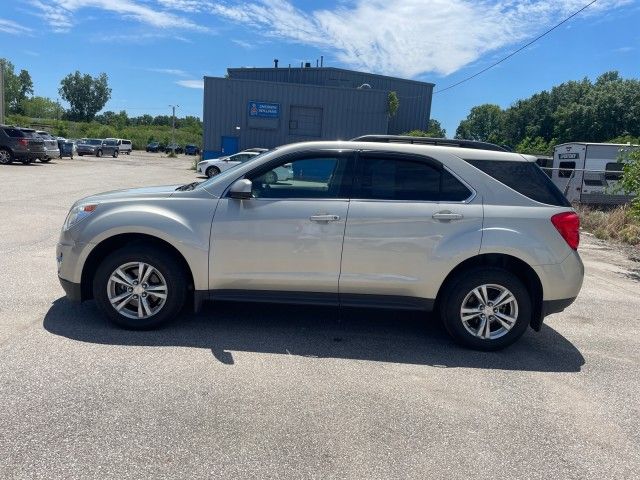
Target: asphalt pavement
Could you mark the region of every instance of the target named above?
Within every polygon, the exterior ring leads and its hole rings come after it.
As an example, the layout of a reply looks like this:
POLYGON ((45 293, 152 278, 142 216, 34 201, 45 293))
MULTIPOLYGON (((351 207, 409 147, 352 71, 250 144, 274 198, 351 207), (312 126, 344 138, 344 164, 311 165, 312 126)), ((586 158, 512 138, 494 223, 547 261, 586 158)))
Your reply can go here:
POLYGON ((188 167, 192 158, 169 159, 158 154, 136 154, 118 158, 55 160, 49 164, 0 166, 0 479, 280 478, 355 479, 429 478, 434 479, 640 479, 640 250, 624 249, 584 236, 580 250, 586 265, 585 284, 578 300, 566 311, 548 318, 540 333, 529 330, 516 345, 494 354, 472 351, 456 346, 435 320, 419 313, 223 303, 207 305, 199 315, 189 314, 159 331, 131 332, 115 328, 100 315, 94 303, 72 304, 65 299, 56 275, 55 244, 68 209, 75 200, 91 193, 128 187, 191 182, 198 178, 188 167))

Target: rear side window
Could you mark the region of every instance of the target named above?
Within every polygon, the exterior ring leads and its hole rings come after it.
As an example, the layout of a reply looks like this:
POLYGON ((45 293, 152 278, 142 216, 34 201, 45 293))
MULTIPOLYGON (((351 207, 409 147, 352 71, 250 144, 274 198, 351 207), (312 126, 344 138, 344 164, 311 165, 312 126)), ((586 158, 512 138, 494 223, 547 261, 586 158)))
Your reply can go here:
POLYGON ((131 145, 131 141, 125 140, 123 140, 122 143, 124 145, 131 145))
POLYGON ((472 195, 471 191, 452 175, 437 164, 432 164, 424 161, 391 157, 366 156, 362 155, 359 161, 359 192, 356 197, 368 199, 418 201, 464 201, 472 195))
POLYGON ((542 170, 534 162, 479 160, 465 160, 470 164, 507 186, 521 194, 535 201, 546 204, 557 206, 571 206, 562 193, 542 170))
POLYGON ((4 128, 4 132, 10 137, 15 138, 21 138, 25 137, 25 136, 22 131, 19 130, 14 128, 4 128))

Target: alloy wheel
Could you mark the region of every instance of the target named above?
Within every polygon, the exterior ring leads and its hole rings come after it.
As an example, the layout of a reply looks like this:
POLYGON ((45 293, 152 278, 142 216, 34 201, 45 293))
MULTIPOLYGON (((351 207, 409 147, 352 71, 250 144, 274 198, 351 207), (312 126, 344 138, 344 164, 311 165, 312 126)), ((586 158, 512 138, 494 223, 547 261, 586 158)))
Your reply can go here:
POLYGON ((483 284, 470 291, 464 298, 460 311, 460 319, 465 329, 474 336, 486 340, 495 340, 507 334, 517 322, 518 316, 518 303, 513 293, 503 286, 495 284, 483 284))
POLYGON ((163 275, 153 266, 143 262, 128 262, 115 269, 110 276, 107 285, 107 297, 112 306, 119 314, 132 319, 146 319, 156 314, 162 309, 166 302, 168 291, 167 283, 163 275))

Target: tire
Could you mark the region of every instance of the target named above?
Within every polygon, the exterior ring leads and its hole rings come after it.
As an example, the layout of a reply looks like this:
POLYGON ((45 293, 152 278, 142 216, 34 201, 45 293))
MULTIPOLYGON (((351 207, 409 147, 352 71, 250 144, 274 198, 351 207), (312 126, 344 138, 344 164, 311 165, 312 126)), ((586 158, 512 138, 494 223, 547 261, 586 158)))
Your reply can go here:
POLYGON ((10 164, 12 163, 14 159, 13 155, 11 151, 7 149, 0 149, 0 164, 10 164))
POLYGON ((97 305, 112 322, 124 328, 136 330, 143 330, 155 328, 175 318, 183 308, 187 292, 187 275, 179 261, 169 252, 161 248, 145 245, 121 248, 107 256, 99 266, 93 280, 93 292, 97 305), (118 269, 124 272, 130 280, 138 281, 139 277, 134 279, 140 262, 152 266, 154 270, 144 284, 155 289, 160 294, 164 293, 161 287, 165 285, 165 298, 156 297, 154 293, 143 292, 134 297, 136 291, 128 289, 142 288, 142 282, 130 286, 123 282, 111 281, 118 269), (138 306, 144 296, 146 296, 146 305, 138 306), (121 309, 119 312, 111 301, 110 296, 121 309), (143 317, 138 319, 140 309, 142 309, 143 317), (124 301, 116 300, 124 294, 124 301), (128 299, 126 305, 121 304, 128 299))
POLYGON ((22 159, 21 162, 24 165, 29 165, 31 163, 31 159, 25 158, 26 159, 22 159))
POLYGON ((78 153, 78 154, 81 158, 84 154, 82 153, 78 153))
POLYGON ((97 158, 98 157, 102 157, 103 153, 102 150, 98 150, 96 153, 97 158))
POLYGON ((220 169, 214 166, 211 166, 206 169, 205 173, 208 178, 210 178, 220 173, 220 169))
POLYGON ((119 151, 118 150, 114 150, 113 154, 113 158, 117 158, 119 154, 119 151))
POLYGON ((50 162, 52 158, 51 157, 47 157, 43 159, 41 159, 43 158, 39 159, 41 163, 46 163, 50 162))
POLYGON ((458 342, 474 349, 489 351, 501 349, 513 343, 523 335, 530 323, 532 314, 531 297, 526 287, 514 274, 501 268, 487 267, 468 270, 458 275, 447 284, 439 303, 440 316, 448 333, 458 342), (491 300, 497 300, 502 294, 506 295, 505 299, 515 299, 495 309, 491 300), (489 302, 480 302, 474 291, 484 297, 482 286, 485 286, 489 302), (463 307, 466 311, 466 322, 463 320, 463 307), (480 306, 485 305, 485 309, 480 313, 480 306), (495 312, 499 315, 489 315, 495 312), (485 330, 488 324, 489 331, 485 330), (513 322, 508 319, 515 318, 513 322))

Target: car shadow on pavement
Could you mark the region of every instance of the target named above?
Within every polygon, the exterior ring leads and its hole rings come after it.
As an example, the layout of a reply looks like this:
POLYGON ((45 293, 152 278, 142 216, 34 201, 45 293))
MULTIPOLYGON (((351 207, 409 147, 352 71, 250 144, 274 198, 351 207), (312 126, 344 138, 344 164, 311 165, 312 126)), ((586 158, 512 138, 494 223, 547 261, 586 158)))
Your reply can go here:
POLYGON ((398 311, 279 305, 229 303, 206 304, 200 314, 183 314, 180 318, 161 329, 141 332, 121 329, 108 322, 92 301, 81 305, 70 302, 63 297, 53 302, 44 319, 44 328, 51 333, 75 340, 97 344, 139 346, 177 346, 209 349, 217 360, 228 365, 234 365, 233 351, 269 353, 322 358, 335 358, 426 365, 448 368, 456 367, 547 372, 578 372, 585 363, 584 357, 576 347, 551 327, 544 325, 539 333, 530 330, 515 344, 499 352, 479 352, 460 347, 451 340, 436 319, 419 312, 402 312, 398 311))

